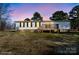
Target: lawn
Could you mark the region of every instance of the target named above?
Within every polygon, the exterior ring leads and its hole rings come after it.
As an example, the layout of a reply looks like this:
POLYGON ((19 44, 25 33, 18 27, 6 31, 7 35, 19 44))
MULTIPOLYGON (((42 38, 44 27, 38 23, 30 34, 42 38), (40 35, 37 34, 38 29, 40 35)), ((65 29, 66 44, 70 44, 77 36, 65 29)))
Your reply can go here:
POLYGON ((65 33, 67 34, 62 33, 64 34, 56 33, 39 33, 27 32, 23 31, 25 32, 7 32, 3 31, 5 32, 0 32, 0 54, 8 54, 13 55, 11 54, 16 55, 16 54, 21 55, 33 55, 48 54, 54 54, 54 52, 55 52, 53 47, 66 45, 70 45, 71 44, 79 41, 79 35, 77 34, 69 34, 65 33))

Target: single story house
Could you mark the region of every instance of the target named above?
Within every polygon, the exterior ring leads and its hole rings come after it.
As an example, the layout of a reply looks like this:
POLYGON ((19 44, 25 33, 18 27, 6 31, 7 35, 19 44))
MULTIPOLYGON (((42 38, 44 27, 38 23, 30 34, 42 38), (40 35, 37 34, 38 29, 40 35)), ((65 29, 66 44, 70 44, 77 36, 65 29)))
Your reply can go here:
POLYGON ((47 29, 45 30, 50 29, 48 30, 59 29, 61 30, 66 29, 67 30, 71 28, 70 23, 70 21, 65 20, 63 21, 15 21, 15 23, 16 27, 15 25, 16 30, 31 30, 40 29, 38 28, 47 29))

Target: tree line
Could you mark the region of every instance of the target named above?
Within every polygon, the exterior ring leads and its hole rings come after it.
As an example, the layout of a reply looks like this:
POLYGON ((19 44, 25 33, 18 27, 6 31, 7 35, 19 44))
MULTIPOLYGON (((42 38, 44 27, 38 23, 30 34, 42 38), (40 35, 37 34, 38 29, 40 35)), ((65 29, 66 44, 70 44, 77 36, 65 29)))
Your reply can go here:
POLYGON ((11 26, 10 20, 11 22, 10 15, 11 10, 9 10, 9 8, 10 4, 8 3, 0 3, 0 31, 5 31, 3 30, 11 28, 10 24, 11 26))
MULTIPOLYGON (((79 5, 78 5, 74 7, 69 11, 71 12, 67 13, 63 11, 57 11, 52 14, 51 17, 49 17, 50 20, 54 21, 58 21, 62 20, 60 21, 69 20, 71 23, 71 29, 79 29, 79 5)), ((0 3, 0 30, 10 29, 12 29, 10 28, 14 26, 9 22, 11 21, 10 17, 9 13, 10 15, 10 11, 9 8, 10 4, 6 3, 0 3)), ((36 21, 43 21, 43 18, 39 12, 36 12, 33 14, 33 18, 32 16, 31 20, 36 21)), ((31 19, 27 18, 25 20, 29 21, 31 19)))
MULTIPOLYGON (((71 12, 67 13, 63 11, 57 11, 52 14, 51 17, 49 17, 50 20, 54 21, 58 21, 62 20, 60 21, 69 20, 71 23, 71 29, 79 29, 79 5, 78 5, 74 7, 69 11, 71 12)), ((32 15, 34 16, 30 19, 35 21, 40 20, 38 21, 43 21, 43 18, 39 12, 36 12, 32 15)), ((29 18, 24 19, 27 20, 29 19, 30 20, 29 18)))

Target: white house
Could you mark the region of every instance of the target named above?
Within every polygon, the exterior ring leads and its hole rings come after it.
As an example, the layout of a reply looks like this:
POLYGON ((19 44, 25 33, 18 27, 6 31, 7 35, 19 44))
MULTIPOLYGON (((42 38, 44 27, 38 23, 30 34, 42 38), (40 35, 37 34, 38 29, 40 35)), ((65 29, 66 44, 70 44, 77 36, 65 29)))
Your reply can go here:
POLYGON ((70 23, 69 21, 15 21, 16 26, 16 30, 34 30, 39 28, 52 30, 53 29, 60 29, 61 30, 66 29, 67 30, 71 28, 70 23))

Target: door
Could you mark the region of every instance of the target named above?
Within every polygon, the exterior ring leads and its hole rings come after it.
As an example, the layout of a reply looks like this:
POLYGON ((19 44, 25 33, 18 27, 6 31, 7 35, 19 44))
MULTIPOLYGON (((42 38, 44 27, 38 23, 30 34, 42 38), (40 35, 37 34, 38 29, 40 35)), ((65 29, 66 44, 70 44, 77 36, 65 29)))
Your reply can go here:
POLYGON ((56 29, 59 29, 59 24, 56 24, 56 29))

